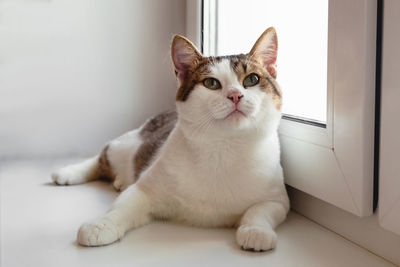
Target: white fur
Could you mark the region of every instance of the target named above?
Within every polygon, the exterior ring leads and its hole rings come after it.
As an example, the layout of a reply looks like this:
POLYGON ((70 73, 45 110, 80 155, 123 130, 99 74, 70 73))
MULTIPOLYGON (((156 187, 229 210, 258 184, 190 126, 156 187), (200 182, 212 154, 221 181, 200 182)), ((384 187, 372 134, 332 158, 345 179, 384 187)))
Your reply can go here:
POLYGON ((93 180, 97 178, 97 166, 98 158, 97 156, 86 160, 80 163, 67 166, 55 172, 51 175, 53 182, 60 185, 68 185, 81 184, 93 180))
POLYGON ((138 129, 127 133, 114 140, 109 144, 109 148, 107 152, 107 155, 110 160, 110 164, 115 176, 115 181, 114 179, 113 186, 118 190, 123 191, 130 185, 134 182, 134 177, 135 177, 133 165, 133 159, 135 154, 137 150, 141 145, 142 141, 138 133, 139 133, 140 129, 138 129))
MULTIPOLYGON (((237 226, 237 242, 241 247, 258 251, 274 248, 276 244, 276 234, 273 229, 285 219, 289 206, 289 202, 283 182, 283 174, 280 162, 280 150, 277 129, 281 114, 276 108, 271 97, 256 86, 244 89, 229 64, 229 60, 224 60, 212 67, 212 76, 221 81, 222 89, 214 91, 206 88, 200 84, 195 87, 186 101, 177 103, 178 123, 161 149, 155 161, 141 176, 139 180, 122 193, 107 214, 91 223, 81 226, 78 235, 79 244, 90 246, 107 245, 119 239, 130 229, 141 226, 154 218, 163 218, 181 221, 194 225, 209 227, 230 226, 237 226), (243 114, 237 113, 227 116, 235 109, 235 105, 226 96, 233 90, 237 90, 244 95, 238 106, 243 114)), ((132 157, 141 140, 135 132, 111 143, 109 157, 113 167, 127 182, 132 176, 132 157)))
POLYGON ((133 184, 128 189, 121 193, 121 194, 115 202, 112 209, 105 215, 96 219, 92 223, 83 224, 80 228, 78 234, 78 242, 83 245, 88 246, 98 246, 111 243, 123 237, 123 236, 127 230, 138 227, 150 222, 150 203, 148 199, 148 196, 139 190, 135 184, 133 184))
MULTIPOLYGON (((125 134, 117 138, 109 143, 109 147, 107 153, 113 173, 115 174, 115 178, 113 182, 113 185, 116 190, 123 191, 130 185, 134 183, 134 177, 135 177, 133 165, 133 158, 137 150, 142 143, 139 133, 140 129, 136 129, 125 134)), ((68 166, 56 171, 52 174, 52 181, 60 185, 64 185, 81 184, 98 178, 96 170, 97 170, 98 156, 97 156, 80 163, 68 166)))

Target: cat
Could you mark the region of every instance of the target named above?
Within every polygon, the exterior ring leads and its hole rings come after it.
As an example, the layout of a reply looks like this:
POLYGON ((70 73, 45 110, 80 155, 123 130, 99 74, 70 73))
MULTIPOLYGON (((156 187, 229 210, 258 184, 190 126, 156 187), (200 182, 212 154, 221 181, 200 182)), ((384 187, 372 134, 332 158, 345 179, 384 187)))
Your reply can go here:
POLYGON ((144 225, 155 219, 173 220, 204 227, 237 227, 236 238, 238 244, 243 250, 264 251, 272 249, 276 246, 277 238, 274 228, 285 220, 290 204, 284 184, 283 172, 280 163, 280 148, 277 130, 281 115, 282 92, 276 81, 277 36, 275 29, 270 27, 260 36, 249 53, 230 56, 204 57, 190 41, 179 35, 174 36, 171 47, 171 55, 178 83, 176 98, 176 109, 151 118, 140 127, 110 142, 99 155, 80 163, 62 168, 52 174, 53 181, 58 185, 78 184, 94 180, 102 176, 111 177, 115 188, 122 191, 108 212, 94 221, 82 225, 78 232, 78 243, 84 246, 99 246, 112 243, 122 238, 127 231, 144 225))

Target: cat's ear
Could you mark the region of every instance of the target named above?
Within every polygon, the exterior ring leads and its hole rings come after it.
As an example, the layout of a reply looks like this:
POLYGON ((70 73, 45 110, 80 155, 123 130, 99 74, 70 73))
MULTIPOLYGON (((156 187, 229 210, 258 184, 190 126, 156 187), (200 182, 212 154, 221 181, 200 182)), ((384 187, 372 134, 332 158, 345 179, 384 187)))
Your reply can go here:
POLYGON ((176 74, 180 81, 182 82, 186 75, 187 75, 188 71, 193 70, 195 66, 199 61, 202 57, 201 53, 197 49, 189 40, 179 35, 175 35, 171 47, 171 55, 172 59, 175 69, 176 74))
POLYGON ((276 77, 276 64, 278 44, 276 31, 272 26, 263 32, 263 33, 258 39, 251 50, 249 54, 259 61, 268 71, 275 79, 276 77))

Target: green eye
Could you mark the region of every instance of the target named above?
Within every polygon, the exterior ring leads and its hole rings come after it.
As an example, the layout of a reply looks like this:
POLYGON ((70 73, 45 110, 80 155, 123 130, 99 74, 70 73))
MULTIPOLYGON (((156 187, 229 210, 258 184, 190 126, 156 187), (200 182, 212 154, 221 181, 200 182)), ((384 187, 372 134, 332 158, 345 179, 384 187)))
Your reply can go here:
POLYGON ((258 75, 253 73, 253 74, 248 75, 243 81, 243 85, 245 88, 254 86, 258 84, 259 82, 259 77, 258 75))
POLYGON ((207 78, 203 80, 203 82, 204 86, 208 88, 208 89, 215 90, 219 89, 221 88, 221 84, 220 83, 217 79, 213 78, 207 78))

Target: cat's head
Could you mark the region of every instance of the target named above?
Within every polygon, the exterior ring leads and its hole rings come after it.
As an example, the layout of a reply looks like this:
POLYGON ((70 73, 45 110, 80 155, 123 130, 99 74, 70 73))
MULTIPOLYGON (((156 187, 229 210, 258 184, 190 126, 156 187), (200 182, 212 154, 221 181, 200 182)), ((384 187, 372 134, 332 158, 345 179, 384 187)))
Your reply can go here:
POLYGON ((244 131, 272 132, 276 131, 281 115, 281 91, 276 81, 277 36, 274 28, 268 28, 258 39, 249 53, 229 56, 204 57, 189 40, 179 35, 175 36, 172 43, 171 53, 178 82, 178 89, 176 97, 178 113, 180 122, 190 136, 212 136, 219 137, 240 134, 244 131))

